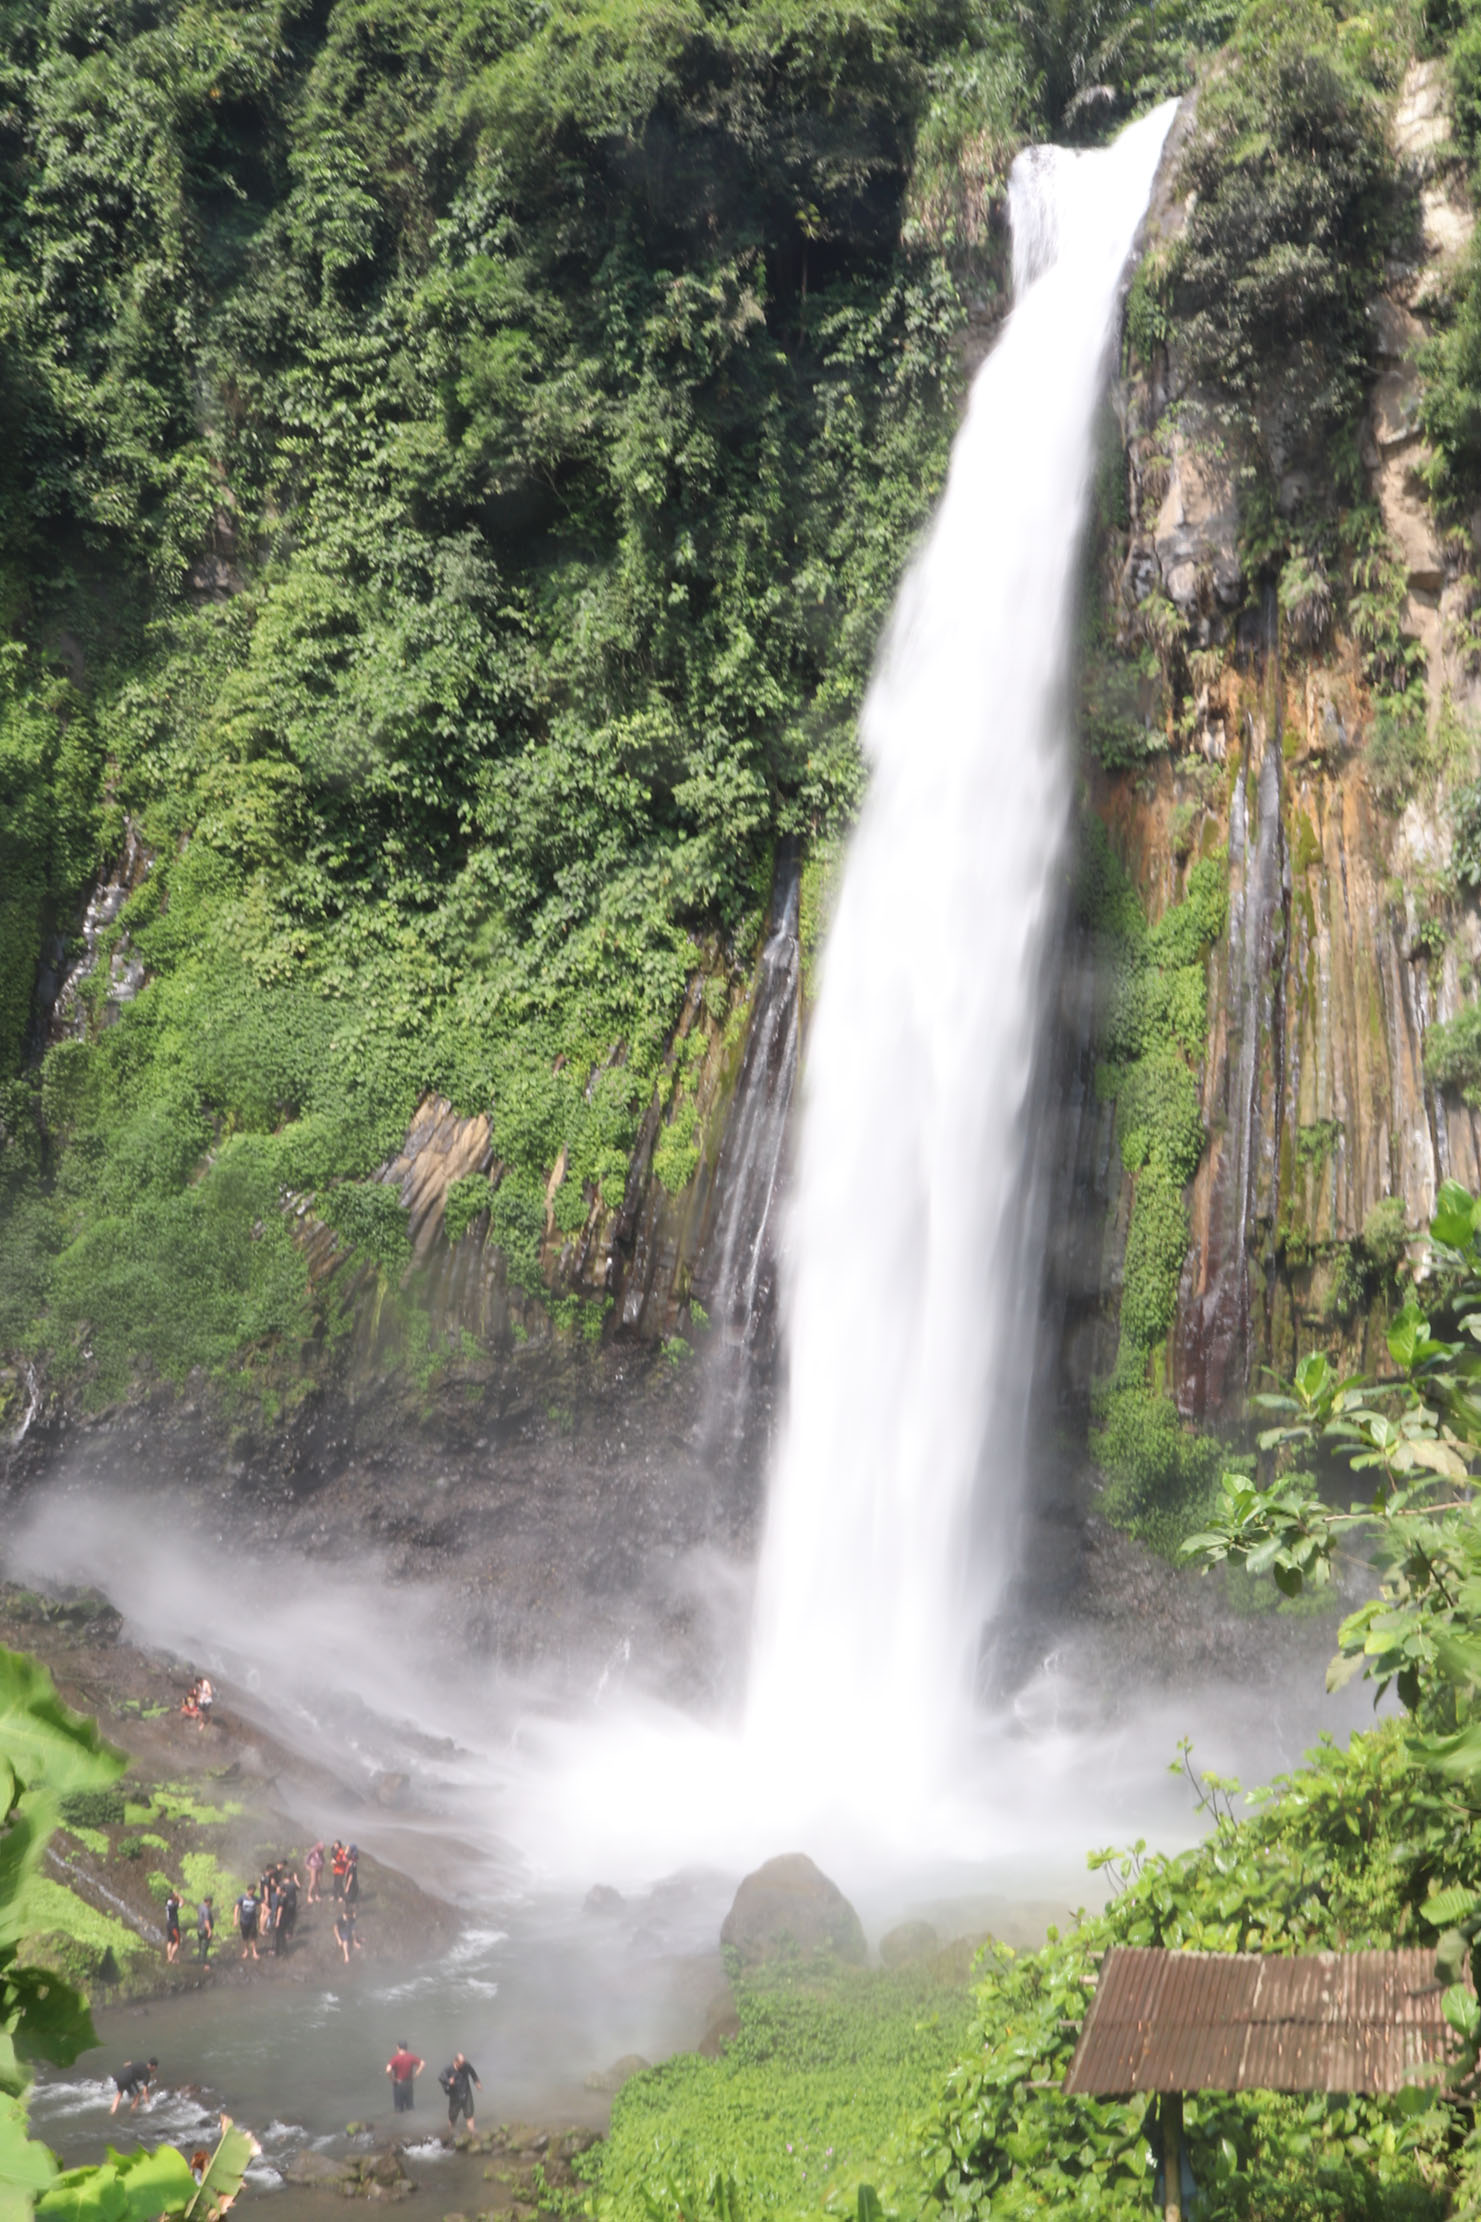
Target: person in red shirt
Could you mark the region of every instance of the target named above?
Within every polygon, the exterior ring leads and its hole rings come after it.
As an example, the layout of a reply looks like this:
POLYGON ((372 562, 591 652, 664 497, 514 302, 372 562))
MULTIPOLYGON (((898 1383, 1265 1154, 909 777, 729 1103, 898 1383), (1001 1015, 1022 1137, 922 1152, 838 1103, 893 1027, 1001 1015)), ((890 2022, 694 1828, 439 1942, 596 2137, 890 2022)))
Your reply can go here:
POLYGON ((410 2051, 404 2039, 398 2039, 396 2049, 386 2067, 386 2072, 392 2079, 393 2105, 396 2112, 412 2110, 414 2101, 414 2079, 423 2069, 424 2061, 410 2051))

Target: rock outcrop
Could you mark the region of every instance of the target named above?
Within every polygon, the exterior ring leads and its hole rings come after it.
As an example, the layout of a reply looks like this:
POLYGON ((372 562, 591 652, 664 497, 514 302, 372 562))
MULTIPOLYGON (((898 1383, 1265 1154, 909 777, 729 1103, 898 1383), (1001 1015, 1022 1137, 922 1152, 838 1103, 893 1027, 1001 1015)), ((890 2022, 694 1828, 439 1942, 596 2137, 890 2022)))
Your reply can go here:
MULTIPOLYGON (((1411 661, 1426 681, 1427 714, 1385 704, 1369 678, 1363 646, 1337 627, 1319 566, 1304 607, 1281 609, 1274 591, 1234 621, 1241 599, 1237 479, 1215 433, 1213 409, 1180 370, 1175 334, 1160 363, 1123 380, 1115 401, 1126 444, 1131 516, 1118 566, 1121 605, 1132 613, 1161 595, 1177 609, 1192 692, 1172 752, 1128 775, 1098 776, 1091 796, 1154 921, 1179 897, 1192 860, 1224 850, 1229 866, 1229 930, 1210 958, 1208 1032, 1199 1088, 1208 1144, 1188 1198, 1191 1234, 1165 1376, 1188 1420, 1237 1417, 1259 1366, 1288 1367, 1301 1347, 1344 1340, 1353 1362, 1365 1362, 1376 1265, 1424 1229, 1443 1178, 1481 1184, 1481 1124, 1464 1102, 1426 1080, 1426 1033, 1464 1006, 1481 952, 1481 922, 1450 900, 1447 726, 1481 700, 1464 626, 1473 586, 1436 520, 1426 487, 1418 356, 1473 222, 1465 179, 1451 152, 1440 65, 1415 63, 1395 108, 1393 149, 1416 222, 1370 310, 1376 370, 1360 445, 1411 661)), ((1069 1369, 1082 1390, 1111 1371, 1131 1193, 1114 1145, 1114 1114, 1082 1075, 1064 1154, 1077 1197, 1095 1202, 1059 1256, 1069 1369)), ((1297 429, 1266 424, 1270 452, 1289 461, 1275 498, 1291 518, 1313 489, 1297 429)), ((1148 221, 1153 253, 1175 238, 1185 212, 1165 186, 1148 221)), ((1065 1024, 1094 1029, 1090 987, 1065 1024)))
POLYGON ((867 1963, 867 1945, 858 1915, 843 1893, 805 1854, 793 1853, 771 1859, 742 1880, 720 1933, 721 1946, 736 1953, 744 1967, 780 1959, 828 1954, 853 1965, 867 1963))

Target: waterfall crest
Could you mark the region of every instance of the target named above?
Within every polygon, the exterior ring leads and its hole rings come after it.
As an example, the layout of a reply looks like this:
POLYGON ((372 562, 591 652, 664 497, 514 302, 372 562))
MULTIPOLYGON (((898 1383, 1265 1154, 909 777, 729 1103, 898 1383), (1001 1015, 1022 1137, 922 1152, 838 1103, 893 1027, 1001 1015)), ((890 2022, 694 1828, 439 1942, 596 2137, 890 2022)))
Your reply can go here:
POLYGON ((1077 566, 1093 471, 1095 421, 1123 273, 1174 111, 1170 102, 1096 154, 1032 148, 1015 163, 1010 189, 1017 305, 977 377, 934 524, 902 587, 861 718, 872 783, 850 850, 807 1049, 801 1130, 781 1283, 790 1377, 763 1535, 746 1736, 759 1761, 800 1781, 878 1779, 923 1792, 944 1782, 965 1726, 979 1632, 1012 1577, 1038 1272, 1027 1255, 1030 1080, 1039 1036, 1044 953, 1059 901, 1070 788, 1067 702, 1077 566))

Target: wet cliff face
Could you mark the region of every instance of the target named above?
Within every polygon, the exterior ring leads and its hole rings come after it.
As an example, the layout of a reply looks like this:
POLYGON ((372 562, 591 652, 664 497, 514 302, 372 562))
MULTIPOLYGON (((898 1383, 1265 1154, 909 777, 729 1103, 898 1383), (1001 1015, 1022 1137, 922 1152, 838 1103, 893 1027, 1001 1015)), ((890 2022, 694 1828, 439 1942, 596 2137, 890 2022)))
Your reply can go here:
POLYGON ((442 1097, 424 1099, 399 1150, 377 1177, 402 1203, 411 1254, 403 1269, 381 1269, 314 1215, 308 1199, 289 1199, 322 1327, 321 1345, 264 1388, 191 1380, 91 1414, 32 1372, 15 1383, 13 1439, 0 1458, 0 1502, 18 1530, 34 1493, 77 1492, 78 1518, 109 1496, 180 1532, 327 1563, 370 1556, 390 1582, 436 1580, 469 1647, 508 1666, 565 1674, 578 1685, 623 1675, 668 1692, 723 1694, 739 1653, 740 1575, 752 1554, 775 1372, 774 1241, 800 1035, 802 970, 796 859, 783 854, 770 919, 751 961, 699 945, 683 1008, 616 1207, 592 1192, 575 1227, 558 1219, 562 1164, 550 1177, 537 1289, 522 1284, 491 1237, 489 1204, 503 1175, 486 1117, 461 1118, 442 1097))
MULTIPOLYGON (((1396 1269, 1426 1225, 1442 1179, 1481 1183, 1481 1125, 1460 1097, 1425 1078, 1429 1031, 1466 1005, 1481 943, 1475 912, 1455 900, 1450 793, 1474 772, 1468 720, 1479 693, 1466 640, 1466 546, 1438 528, 1425 489, 1416 358, 1472 221, 1464 181, 1443 153, 1448 134, 1439 64, 1412 65, 1391 125, 1405 223, 1370 312, 1377 369, 1359 446, 1365 491, 1383 530, 1353 565, 1358 586, 1335 612, 1323 577, 1250 588, 1238 475, 1209 397, 1189 381, 1175 332, 1154 361, 1123 374, 1114 397, 1128 485, 1125 520, 1100 553, 1124 630, 1149 609, 1175 613, 1185 690, 1169 717, 1171 746, 1129 769, 1091 771, 1088 795, 1154 922, 1179 900, 1197 858, 1227 855, 1229 924, 1208 958, 1207 1037, 1197 1076, 1207 1143, 1187 1195, 1191 1237, 1164 1356, 1166 1384, 1187 1420, 1234 1418, 1260 1366, 1287 1368, 1300 1348, 1341 1343, 1357 1363, 1368 1357, 1396 1269), (1374 673, 1374 635, 1388 621, 1405 672, 1424 681, 1424 711, 1400 713, 1374 673)), ((1115 1106, 1096 1103, 1085 1070, 1068 1159, 1095 1232, 1076 1237, 1068 1260, 1070 1372, 1085 1387, 1112 1368, 1132 1188, 1114 1150, 1115 1106)), ((1324 464, 1291 433, 1276 502, 1298 517, 1324 464)), ((1169 184, 1150 220, 1153 253, 1179 234, 1190 204, 1169 184)), ((1077 1024, 1094 1034, 1094 991, 1077 1024)))

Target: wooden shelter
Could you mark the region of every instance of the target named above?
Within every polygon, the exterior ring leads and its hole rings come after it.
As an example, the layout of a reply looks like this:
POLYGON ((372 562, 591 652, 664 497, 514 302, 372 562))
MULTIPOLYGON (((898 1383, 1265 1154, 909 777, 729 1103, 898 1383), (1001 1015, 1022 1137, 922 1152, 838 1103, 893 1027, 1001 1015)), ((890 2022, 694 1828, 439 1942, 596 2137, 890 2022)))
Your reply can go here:
POLYGON ((1166 2217, 1181 2222, 1182 2095, 1189 2090, 1393 2093, 1414 2082, 1433 2081, 1456 2055, 1458 2041, 1443 2013, 1444 1986, 1435 1978, 1433 1948, 1291 1956, 1228 1954, 1117 1946, 1108 1951, 1064 2086, 1067 2094, 1122 2097, 1145 2090, 1160 2094, 1166 2217))

